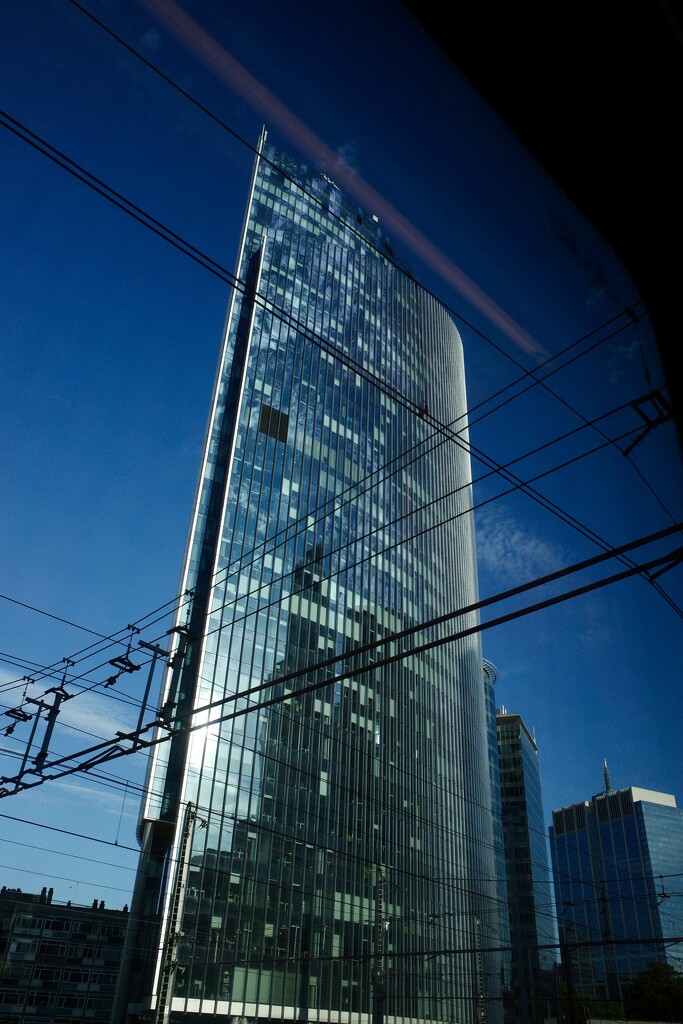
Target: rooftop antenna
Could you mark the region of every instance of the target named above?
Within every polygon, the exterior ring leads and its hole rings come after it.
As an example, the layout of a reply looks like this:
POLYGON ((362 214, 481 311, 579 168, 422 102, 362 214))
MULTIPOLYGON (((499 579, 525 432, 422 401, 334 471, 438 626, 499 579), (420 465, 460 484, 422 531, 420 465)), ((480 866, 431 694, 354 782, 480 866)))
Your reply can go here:
POLYGON ((608 792, 611 790, 611 786, 610 775, 607 763, 607 759, 605 757, 604 762, 604 771, 605 791, 608 792))

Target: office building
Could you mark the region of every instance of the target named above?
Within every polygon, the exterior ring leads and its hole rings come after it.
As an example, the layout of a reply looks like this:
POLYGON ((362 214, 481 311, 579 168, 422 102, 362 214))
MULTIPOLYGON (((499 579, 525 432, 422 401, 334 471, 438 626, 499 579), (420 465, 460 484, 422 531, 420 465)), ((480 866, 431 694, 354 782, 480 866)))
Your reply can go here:
POLYGON ((507 876, 506 870, 500 763, 498 744, 495 687, 499 672, 490 661, 484 660, 484 674, 487 699, 487 720, 489 744, 489 762, 490 768, 496 895, 488 913, 481 923, 480 931, 482 944, 497 948, 497 956, 489 958, 491 967, 496 970, 500 981, 500 992, 495 994, 500 997, 504 1024, 516 1024, 516 1007, 513 999, 512 976, 512 954, 507 876))
POLYGON ((674 796, 635 787, 613 790, 605 765, 605 791, 584 802, 553 811, 550 838, 560 937, 576 994, 621 1003, 625 986, 635 975, 647 969, 654 961, 667 962, 680 972, 680 944, 666 941, 683 935, 683 899, 680 882, 683 872, 683 809, 677 808, 674 796))
POLYGON ((263 134, 258 147, 181 583, 191 599, 178 618, 159 717, 168 739, 154 746, 140 820, 141 857, 132 910, 140 928, 131 930, 116 1019, 341 1022, 498 1020, 499 979, 478 936, 495 890, 485 691, 476 605, 477 595, 462 342, 450 315, 417 281, 372 212, 362 210, 325 175, 276 152, 263 134), (457 619, 428 624, 460 609, 457 619))
POLYGON ((557 961, 553 902, 537 743, 521 716, 501 707, 496 714, 496 722, 501 788, 502 819, 512 952, 512 1020, 519 1024, 537 1024, 554 1014, 556 1007, 555 965, 557 961))
POLYGON ((95 902, 89 907, 53 903, 53 890, 45 888, 38 895, 4 887, 0 892, 0 1019, 5 1024, 71 1024, 84 1021, 110 1023, 129 911, 107 909, 103 902, 95 902))

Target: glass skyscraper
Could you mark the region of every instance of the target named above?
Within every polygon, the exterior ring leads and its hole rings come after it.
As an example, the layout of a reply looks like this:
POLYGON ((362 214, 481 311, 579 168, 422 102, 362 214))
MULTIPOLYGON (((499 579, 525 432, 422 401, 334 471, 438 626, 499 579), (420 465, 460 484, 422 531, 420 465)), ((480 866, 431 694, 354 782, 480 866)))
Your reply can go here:
POLYGON ((502 816, 512 952, 512 973, 511 1020, 516 1024, 539 1024, 556 1012, 556 935, 538 750, 536 742, 520 715, 500 707, 496 716, 501 792, 502 816))
POLYGON ((482 923, 482 930, 486 938, 486 943, 498 947, 498 956, 490 959, 490 967, 495 969, 500 980, 500 990, 497 996, 502 1002, 502 1012, 504 1024, 517 1024, 514 1010, 511 970, 512 958, 508 888, 506 868, 501 781, 501 768, 498 745, 496 704, 494 687, 498 676, 497 668, 489 661, 484 660, 484 673, 487 696, 487 716, 489 740, 489 759, 492 794, 493 833, 496 885, 496 900, 482 923))
POLYGON ((674 796, 634 787, 614 790, 609 788, 587 801, 553 811, 550 838, 560 937, 564 947, 563 957, 571 957, 570 969, 576 994, 621 1002, 625 984, 655 961, 667 962, 680 972, 680 944, 668 941, 683 935, 683 900, 680 883, 683 872, 683 809, 677 808, 674 796))
POLYGON ((419 285, 373 213, 361 210, 326 176, 274 151, 264 132, 258 146, 181 583, 188 602, 177 621, 162 697, 159 741, 153 748, 139 828, 141 853, 116 1016, 118 1020, 324 1021, 329 1022, 498 1021, 501 1013, 500 982, 480 933, 496 895, 484 675, 476 609, 477 591, 463 357, 459 334, 448 312, 419 285))

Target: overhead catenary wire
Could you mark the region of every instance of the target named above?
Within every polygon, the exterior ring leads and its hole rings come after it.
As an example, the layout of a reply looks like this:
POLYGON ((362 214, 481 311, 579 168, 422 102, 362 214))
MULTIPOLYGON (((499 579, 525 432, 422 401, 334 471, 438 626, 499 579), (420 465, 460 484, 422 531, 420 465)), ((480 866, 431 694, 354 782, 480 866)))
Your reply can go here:
MULTIPOLYGON (((28 681, 33 681, 33 674, 39 674, 56 678, 62 673, 65 660, 75 664, 79 659, 84 661, 84 656, 92 657, 101 653, 105 650, 127 646, 127 641, 122 635, 131 633, 131 629, 140 629, 145 621, 166 608, 166 616, 174 615, 176 607, 188 599, 189 593, 175 596, 160 606, 142 616, 134 623, 121 628, 109 635, 95 633, 103 639, 73 653, 67 658, 38 667, 38 663, 18 658, 12 659, 19 664, 24 663, 32 673, 28 681)), ((52 613, 0 593, 0 599, 21 605, 49 618, 60 618, 52 613)), ((0 686, 0 693, 27 680, 25 676, 20 679, 6 682, 0 686)), ((96 632, 87 627, 71 622, 67 623, 85 632, 96 632)), ((0 654, 0 661, 4 658, 9 659, 10 655, 0 654)))
MULTIPOLYGON (((107 682, 100 681, 98 682, 92 682, 89 686, 85 687, 85 686, 77 693, 68 695, 71 700, 72 699, 85 693, 90 692, 97 687, 101 688, 105 688, 111 685, 111 679, 107 682)), ((69 681, 71 685, 78 683, 79 679, 83 679, 83 676, 73 675, 69 681)), ((383 551, 373 553, 372 555, 366 556, 369 559, 375 557, 379 554, 386 554, 388 548, 386 548, 381 550, 383 551)), ((422 532, 428 531, 439 526, 444 524, 442 522, 440 523, 433 524, 425 528, 422 532)), ((354 539, 354 543, 359 543, 363 540, 367 539, 366 537, 363 537, 354 539)), ((407 543, 407 540, 411 540, 411 538, 407 539, 404 539, 400 542, 396 542, 396 544, 407 543)), ((365 560, 361 558, 359 562, 353 563, 356 566, 363 563, 361 562, 365 560)), ((251 592, 245 596, 249 597, 253 597, 255 592, 251 592)), ((424 508, 416 510, 411 515, 424 510, 424 508)), ((223 607, 227 607, 230 602, 224 602, 223 607)), ((261 610, 269 605, 260 605, 261 610)), ((333 579, 335 572, 333 575, 329 575, 328 579, 333 579)), ((107 666, 112 663, 106 662, 102 665, 107 666)), ((421 534, 416 534, 412 539, 414 539, 421 534)), ((327 555, 334 554, 334 553, 327 552, 327 555)), ((240 621, 239 616, 235 623, 240 621)), ((131 703, 134 701, 130 698, 128 698, 131 703)), ((260 589, 261 588, 257 588, 256 594, 260 589)), ((91 668, 89 671, 90 672, 94 671, 91 668)), ((246 615, 242 617, 247 617, 247 612, 246 615)), ((276 603, 275 601, 270 603, 276 603)), ((210 633, 206 634, 210 636, 210 633)), ((113 697, 116 694, 112 694, 113 697)))
MULTIPOLYGON (((375 375, 362 364, 314 332, 310 327, 257 293, 252 294, 245 283, 234 274, 106 183, 42 138, 8 113, 0 110, 0 124, 37 150, 146 227, 220 277, 238 291, 249 295, 255 303, 293 328, 334 356, 410 411, 425 415, 419 402, 408 398, 399 390, 375 375)), ((542 385, 555 398, 559 398, 534 372, 523 369, 515 359, 514 364, 522 369, 524 378, 531 378, 533 385, 542 385)), ((561 402, 586 424, 591 423, 562 398, 561 402)), ((448 429, 427 412, 426 419, 438 429, 448 429)), ((456 312, 434 296, 454 316, 456 312)), ((632 312, 626 309, 620 316, 632 312)), ((327 215, 334 218, 334 214, 327 211, 327 215)), ((482 455, 474 450, 478 458, 482 455)), ((423 288, 428 295, 433 294, 423 288)), ((385 253, 382 258, 389 259, 385 253)), ((296 184, 301 191, 306 191, 296 184)))
MULTIPOLYGON (((384 637, 373 642, 282 675, 193 709, 183 716, 172 716, 167 724, 182 725, 186 731, 191 732, 265 708, 361 674, 378 669, 407 657, 488 629, 619 581, 627 579, 646 570, 677 563, 683 556, 683 548, 679 548, 601 580, 593 582, 487 621, 420 644, 416 646, 355 667, 332 676, 251 704, 251 697, 327 667, 385 645, 394 645, 398 641, 413 634, 482 609, 492 604, 556 580, 637 547, 680 531, 681 523, 668 529, 622 546, 615 554, 608 552, 487 599, 482 600, 419 625, 384 637), (245 705, 216 719, 192 725, 186 719, 233 703, 246 701, 245 705)), ((133 737, 132 733, 92 747, 80 753, 92 755, 123 739, 133 737)), ((135 747, 128 750, 112 750, 108 761, 137 751, 135 747)), ((168 740, 169 736, 164 735, 140 744, 149 747, 168 740)), ((44 764, 43 772, 74 756, 44 764)), ((26 788, 42 784, 54 776, 46 776, 26 788)), ((157 719, 149 726, 143 727, 140 734, 158 726, 157 719)), ((0 797, 13 795, 13 791, 2 790, 0 797)), ((79 768, 68 768, 62 774, 72 774, 79 768)))

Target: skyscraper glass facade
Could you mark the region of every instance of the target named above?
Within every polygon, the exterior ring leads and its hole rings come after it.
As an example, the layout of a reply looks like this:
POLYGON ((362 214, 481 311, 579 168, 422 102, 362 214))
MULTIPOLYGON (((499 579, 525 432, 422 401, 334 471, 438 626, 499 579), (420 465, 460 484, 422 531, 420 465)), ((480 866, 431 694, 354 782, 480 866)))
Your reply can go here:
POLYGON ((226 1017, 241 1021, 499 1021, 499 978, 486 962, 478 927, 496 895, 484 680, 476 611, 466 610, 452 622, 428 623, 477 602, 463 358, 460 337, 447 311, 418 284, 375 218, 343 196, 332 180, 276 152, 263 134, 257 154, 182 579, 189 601, 178 622, 162 700, 163 741, 153 748, 139 831, 142 849, 132 913, 140 928, 131 930, 117 1013, 120 1020, 226 1017))
POLYGON ((500 996, 504 1024, 515 1024, 516 1019, 513 998, 511 967, 512 959, 508 889, 506 868, 501 783, 501 770, 498 746, 496 705, 494 687, 498 675, 497 670, 491 662, 484 660, 484 674, 487 696, 487 712, 489 747, 489 761, 491 778, 494 852, 496 884, 496 898, 482 923, 483 939, 484 943, 498 948, 497 960, 492 956, 490 966, 495 969, 500 980, 500 996))
POLYGON ((511 1019, 517 1024, 539 1024, 555 1012, 555 993, 556 935, 538 750, 536 743, 520 715, 500 709, 496 717, 501 786, 502 815, 512 952, 512 978, 511 1019))
POLYGON ((621 1001, 625 984, 655 961, 667 962, 680 971, 679 944, 665 941, 683 935, 683 900, 679 883, 683 870, 683 809, 677 808, 674 796, 631 787, 598 794, 588 801, 554 811, 550 837, 560 938, 566 945, 565 956, 572 956, 572 974, 577 992, 591 997, 621 1001))

